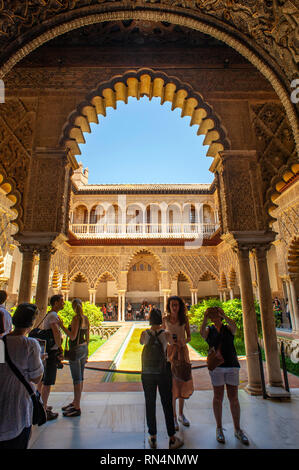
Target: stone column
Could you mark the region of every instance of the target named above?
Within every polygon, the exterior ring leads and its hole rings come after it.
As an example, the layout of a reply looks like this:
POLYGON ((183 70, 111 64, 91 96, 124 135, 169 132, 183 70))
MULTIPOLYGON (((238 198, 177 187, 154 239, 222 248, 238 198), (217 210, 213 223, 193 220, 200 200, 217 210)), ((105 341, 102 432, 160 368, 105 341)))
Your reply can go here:
POLYGON ((243 248, 238 250, 238 256, 240 275, 241 293, 243 316, 244 335, 246 352, 248 375, 248 384, 246 388, 248 392, 253 395, 261 395, 262 391, 260 371, 258 352, 258 336, 255 310, 249 259, 249 248, 243 248))
POLYGON ((121 319, 121 303, 122 299, 121 301, 122 298, 120 293, 118 293, 118 320, 120 323, 121 319))
POLYGON ((69 292, 71 291, 68 290, 66 291, 62 291, 64 295, 64 300, 67 301, 69 300, 69 292))
POLYGON ((223 292, 223 302, 226 302, 227 298, 225 289, 223 292))
POLYGON ((223 301, 222 292, 223 291, 219 291, 219 296, 221 303, 223 301))
POLYGON ((279 357, 276 332, 275 321, 273 310, 272 299, 266 254, 271 245, 265 246, 257 247, 255 251, 256 254, 257 266, 258 284, 262 324, 264 344, 268 376, 270 385, 274 387, 282 387, 282 382, 279 357))
POLYGON ((167 292, 169 292, 165 289, 162 290, 163 294, 164 301, 163 306, 164 312, 166 312, 167 300, 167 292))
POLYGON ((35 248, 30 245, 21 245, 19 249, 23 253, 22 266, 18 298, 18 303, 29 302, 31 301, 31 294, 33 274, 34 262, 34 254, 35 248))
POLYGON ((233 300, 234 298, 234 293, 232 288, 230 288, 230 299, 233 300))
POLYGON ((196 305, 198 302, 198 296, 197 289, 194 293, 194 297, 195 303, 196 305))
POLYGON ((45 316, 48 304, 48 297, 49 279, 50 269, 51 255, 55 253, 56 249, 52 247, 52 244, 47 246, 43 246, 38 248, 37 250, 39 254, 39 265, 37 285, 36 292, 36 304, 42 316, 45 316))
POLYGON ((89 289, 89 301, 91 304, 95 304, 96 290, 97 289, 89 289))
POLYGON ((190 290, 191 294, 191 305, 194 305, 194 291, 192 290, 190 290))
POLYGON ((292 300, 292 296, 290 287, 290 283, 289 279, 287 279, 285 280, 286 284, 287 294, 288 301, 288 305, 290 313, 292 325, 292 331, 295 332, 296 330, 296 321, 293 308, 292 300))
POLYGON ((125 292, 123 292, 122 297, 122 321, 125 321, 125 292))
POLYGON ((293 315, 295 323, 295 330, 298 331, 299 331, 299 315, 297 298, 294 280, 295 280, 296 276, 290 276, 290 283, 289 281, 290 288, 291 298, 293 310, 293 315))

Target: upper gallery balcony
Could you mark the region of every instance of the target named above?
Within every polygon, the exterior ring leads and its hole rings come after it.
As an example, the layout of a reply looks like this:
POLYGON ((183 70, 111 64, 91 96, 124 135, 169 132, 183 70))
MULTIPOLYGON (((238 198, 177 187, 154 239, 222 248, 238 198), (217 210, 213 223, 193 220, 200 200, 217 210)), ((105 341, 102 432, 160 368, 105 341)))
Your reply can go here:
POLYGON ((74 223, 70 225, 70 229, 75 236, 82 239, 91 238, 103 239, 108 238, 125 238, 140 239, 144 238, 149 239, 165 238, 176 239, 185 239, 208 238, 219 228, 219 223, 189 223, 167 224, 151 223, 153 224, 142 223, 116 224, 112 223, 82 224, 74 223))

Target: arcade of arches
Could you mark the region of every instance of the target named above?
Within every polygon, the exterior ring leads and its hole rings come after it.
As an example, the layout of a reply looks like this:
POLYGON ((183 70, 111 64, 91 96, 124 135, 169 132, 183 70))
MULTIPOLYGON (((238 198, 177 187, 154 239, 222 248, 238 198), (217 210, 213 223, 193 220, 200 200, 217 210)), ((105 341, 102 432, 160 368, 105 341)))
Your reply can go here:
MULTIPOLYGON (((0 75, 5 85, 5 103, 0 104, 0 283, 9 292, 9 305, 35 297, 42 316, 51 293, 61 291, 68 299, 76 296, 97 303, 111 300, 118 304, 118 318, 123 321, 127 301, 137 304, 144 300, 164 307, 168 296, 177 293, 191 304, 208 297, 242 298, 248 371, 248 392, 261 393, 257 354, 257 330, 253 298, 260 302, 266 358, 270 385, 281 386, 281 381, 272 298, 288 299, 294 333, 299 331, 298 297, 299 291, 299 240, 298 123, 298 108, 290 99, 290 81, 297 77, 298 42, 298 11, 288 6, 262 6, 261 2, 235 3, 228 2, 104 1, 53 2, 24 3, 24 11, 17 11, 11 6, 5 21, 0 23, 0 75), (105 117, 107 107, 117 108, 117 101, 144 97, 161 97, 161 104, 168 101, 196 126, 213 161, 210 169, 216 175, 212 184, 168 185, 88 185, 88 172, 77 160, 85 133, 91 132, 90 125, 105 117)), ((99 166, 104 158, 99 147, 99 166)))

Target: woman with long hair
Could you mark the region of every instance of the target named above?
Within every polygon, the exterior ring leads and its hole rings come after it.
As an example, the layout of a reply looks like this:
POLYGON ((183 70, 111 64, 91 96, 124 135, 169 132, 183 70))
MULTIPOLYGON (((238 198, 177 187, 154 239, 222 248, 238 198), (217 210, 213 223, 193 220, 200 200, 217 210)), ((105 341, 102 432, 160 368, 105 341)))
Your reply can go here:
POLYGON ((69 360, 70 367, 74 388, 74 399, 69 405, 62 407, 64 417, 73 417, 81 415, 80 402, 83 388, 84 372, 84 368, 87 361, 88 355, 89 331, 89 321, 87 316, 83 312, 82 300, 75 298, 72 302, 72 307, 75 313, 69 329, 64 326, 62 320, 59 318, 59 325, 65 333, 70 339, 70 350, 73 346, 76 350, 75 360, 69 360))
POLYGON ((240 406, 238 398, 239 374, 240 366, 234 344, 234 338, 237 328, 235 322, 230 318, 225 315, 223 309, 219 307, 210 307, 205 311, 203 321, 200 331, 201 336, 206 340, 210 348, 219 349, 224 361, 214 369, 209 371, 214 392, 213 403, 213 408, 217 427, 216 430, 216 440, 221 443, 225 444, 225 438, 222 426, 222 405, 224 394, 224 386, 226 385, 227 394, 234 424, 236 438, 240 440, 243 444, 248 445, 249 441, 246 435, 240 428, 240 406), (206 326, 209 318, 213 324, 210 326, 206 326), (223 319, 227 324, 223 325, 223 319))
MULTIPOLYGON (((175 344, 168 344, 167 353, 168 360, 172 363, 176 360, 180 360, 184 363, 190 364, 189 354, 187 344, 191 340, 191 336, 189 322, 187 315, 186 307, 183 300, 177 296, 172 296, 167 299, 166 314, 163 320, 163 327, 171 333, 175 344)), ((184 400, 189 398, 192 394, 194 390, 193 382, 191 372, 189 376, 183 378, 176 376, 173 372, 173 384, 172 388, 173 398, 173 408, 175 424, 175 429, 178 431, 179 427, 178 420, 185 426, 190 426, 190 421, 183 415, 184 400), (176 400, 179 399, 179 416, 177 421, 176 406, 176 400)))

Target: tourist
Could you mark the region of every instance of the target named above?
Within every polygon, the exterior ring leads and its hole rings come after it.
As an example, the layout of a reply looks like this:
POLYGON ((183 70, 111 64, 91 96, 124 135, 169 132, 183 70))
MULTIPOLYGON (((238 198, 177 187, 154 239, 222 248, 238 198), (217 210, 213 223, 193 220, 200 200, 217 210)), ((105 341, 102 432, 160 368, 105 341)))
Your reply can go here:
POLYGON ((12 329, 12 318, 5 306, 6 298, 7 300, 7 295, 6 291, 2 290, 0 290, 0 338, 5 335, 9 333, 12 329))
MULTIPOLYGON (((10 368, 7 363, 0 363, 0 413, 1 417, 0 422, 0 449, 27 449, 31 433, 33 407, 32 400, 27 390, 23 384, 10 368)), ((36 305, 27 303, 22 303, 17 307, 12 320, 14 326, 14 330, 8 333, 5 337, 8 353, 11 360, 24 376, 26 380, 35 384, 39 383, 42 377, 43 371, 43 367, 40 347, 38 341, 33 338, 28 338, 26 335, 31 329, 38 312, 36 305)))
POLYGON ((151 448, 157 448, 156 402, 157 387, 158 388, 164 413, 167 430, 169 438, 169 449, 175 449, 183 446, 183 441, 175 435, 175 431, 172 401, 172 379, 170 363, 166 361, 167 342, 173 342, 171 333, 162 329, 162 316, 160 310, 155 309, 151 311, 149 321, 151 328, 142 332, 140 339, 140 344, 145 345, 142 354, 142 373, 141 377, 145 396, 146 408, 146 416, 149 435, 148 440, 151 448))
POLYGON ((64 417, 75 417, 81 415, 81 411, 80 404, 83 387, 84 375, 84 368, 88 358, 89 331, 90 327, 88 317, 83 314, 83 310, 82 301, 76 297, 72 302, 72 307, 75 313, 70 326, 69 329, 64 326, 62 320, 59 318, 59 325, 65 333, 70 339, 70 350, 75 349, 75 356, 74 360, 69 360, 70 368, 73 381, 74 391, 74 397, 71 403, 63 407, 62 408, 64 417))
MULTIPOLYGON (((190 364, 189 354, 187 344, 191 339, 190 327, 185 305, 182 299, 177 296, 172 296, 167 299, 166 315, 163 320, 163 326, 166 330, 170 331, 173 336, 174 342, 173 344, 168 345, 167 355, 172 364, 176 359, 180 360, 186 364, 190 364)), ((190 426, 190 422, 185 416, 183 412, 184 404, 184 400, 189 398, 192 394, 194 390, 192 376, 190 367, 190 372, 189 376, 184 378, 173 375, 173 384, 172 388, 173 392, 173 408, 175 423, 175 430, 179 429, 178 419, 184 426, 190 426), (176 404, 176 400, 179 399, 179 416, 177 421, 176 404)))
POLYGON ((291 331, 292 329, 292 324, 290 312, 289 306, 289 302, 287 298, 286 300, 286 308, 285 306, 286 311, 286 315, 288 319, 290 326, 291 331))
POLYGON ((107 311, 106 304, 103 304, 102 310, 103 314, 103 318, 105 322, 107 320, 106 313, 107 315, 107 311))
POLYGON ((210 348, 220 349, 224 362, 213 370, 209 371, 214 391, 213 404, 213 408, 217 426, 216 431, 216 438, 218 442, 225 443, 225 438, 222 426, 222 405, 224 394, 224 385, 226 385, 227 394, 229 402, 235 430, 235 435, 243 444, 248 445, 249 441, 247 437, 240 428, 240 406, 238 398, 239 372, 240 366, 234 344, 234 337, 237 328, 235 322, 224 314, 224 311, 219 307, 210 307, 205 311, 203 321, 200 331, 201 336, 206 340, 210 348), (209 318, 213 322, 213 326, 206 326, 209 318), (227 325, 223 324, 223 320, 227 321, 227 325))
POLYGON ((276 326, 279 327, 281 326, 282 322, 282 314, 281 305, 279 299, 276 297, 275 296, 273 303, 273 308, 276 321, 276 326))
POLYGON ((111 321, 112 321, 113 311, 113 307, 111 303, 109 303, 107 308, 107 312, 108 320, 111 321))
POLYGON ((39 389, 47 414, 47 420, 52 420, 58 418, 58 413, 52 412, 52 407, 48 407, 48 400, 51 390, 51 386, 55 385, 57 372, 57 368, 62 366, 60 361, 63 359, 62 342, 62 336, 58 324, 59 319, 57 313, 64 308, 64 300, 62 294, 52 295, 50 302, 51 309, 46 316, 43 322, 43 329, 46 330, 51 329, 52 331, 55 343, 51 348, 45 363, 45 368, 41 386, 39 389))
POLYGON ((130 302, 128 302, 127 309, 127 318, 128 320, 132 320, 133 316, 133 310, 132 306, 130 302))

